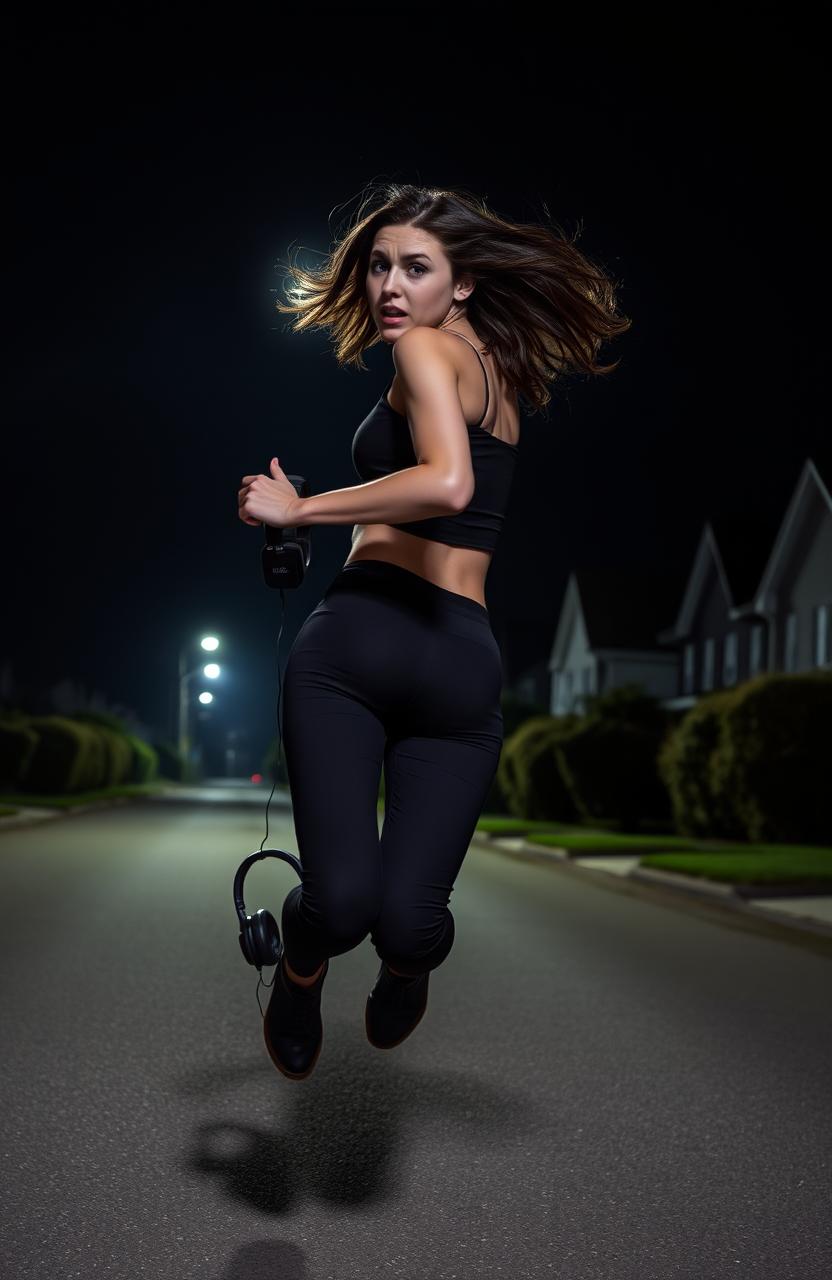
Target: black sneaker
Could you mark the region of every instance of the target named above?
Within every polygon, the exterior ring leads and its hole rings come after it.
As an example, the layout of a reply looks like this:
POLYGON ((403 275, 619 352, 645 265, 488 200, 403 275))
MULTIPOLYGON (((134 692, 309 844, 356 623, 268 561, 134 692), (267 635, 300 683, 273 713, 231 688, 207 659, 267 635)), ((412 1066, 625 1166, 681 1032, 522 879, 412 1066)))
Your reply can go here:
POLYGON ((314 984, 304 987, 290 980, 284 970, 284 947, 281 940, 271 995, 264 1019, 264 1036, 267 1049, 274 1064, 283 1075, 294 1080, 304 1079, 310 1075, 316 1064, 322 1046, 323 1030, 320 1009, 322 987, 328 971, 329 959, 325 960, 323 970, 314 984))
POLYGON ((375 1048, 388 1049, 396 1046, 406 1039, 422 1019, 427 1006, 429 971, 412 978, 394 974, 383 961, 375 984, 367 999, 365 1013, 365 1027, 368 1040, 375 1048))

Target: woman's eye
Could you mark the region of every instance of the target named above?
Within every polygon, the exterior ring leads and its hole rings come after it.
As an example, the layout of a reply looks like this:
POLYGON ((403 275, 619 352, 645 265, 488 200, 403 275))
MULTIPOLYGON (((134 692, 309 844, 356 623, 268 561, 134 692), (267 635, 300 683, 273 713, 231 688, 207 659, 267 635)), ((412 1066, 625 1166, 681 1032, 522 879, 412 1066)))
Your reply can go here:
MULTIPOLYGON (((417 270, 420 275, 426 273, 427 269, 420 264, 415 263, 411 265, 411 270, 417 270)), ((376 260, 371 266, 371 270, 374 271, 375 267, 384 265, 380 260, 376 260)))

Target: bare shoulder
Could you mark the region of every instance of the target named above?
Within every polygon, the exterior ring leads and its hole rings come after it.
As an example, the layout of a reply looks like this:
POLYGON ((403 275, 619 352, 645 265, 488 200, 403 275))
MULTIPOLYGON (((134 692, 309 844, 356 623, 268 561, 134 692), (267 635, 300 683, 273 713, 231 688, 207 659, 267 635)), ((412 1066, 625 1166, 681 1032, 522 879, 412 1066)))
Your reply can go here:
POLYGON ((392 349, 393 361, 397 371, 403 363, 409 363, 434 355, 443 357, 446 352, 453 353, 447 342, 447 336, 435 328, 425 325, 416 325, 409 329, 398 338, 392 349))
POLYGON ((387 392, 387 402, 395 412, 408 419, 418 458, 441 457, 449 425, 458 422, 458 430, 450 426, 451 435, 456 437, 459 456, 454 465, 464 468, 466 459, 470 468, 470 457, 465 414, 460 398, 458 357, 448 335, 430 326, 417 326, 400 336, 394 346, 396 373, 387 392), (437 424, 441 424, 439 437, 432 438, 437 424))
POLYGON ((397 340, 392 351, 396 383, 411 391, 428 380, 437 379, 443 383, 456 385, 460 374, 458 344, 452 342, 448 335, 431 326, 419 325, 410 329, 397 340))

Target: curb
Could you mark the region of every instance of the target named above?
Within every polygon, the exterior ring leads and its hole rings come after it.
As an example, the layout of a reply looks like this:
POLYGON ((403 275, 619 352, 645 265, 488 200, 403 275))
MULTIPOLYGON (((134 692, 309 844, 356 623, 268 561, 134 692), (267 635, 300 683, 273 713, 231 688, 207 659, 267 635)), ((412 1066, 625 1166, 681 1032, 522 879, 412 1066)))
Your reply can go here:
POLYGON ((636 866, 628 874, 635 880, 666 885, 682 892, 699 894, 732 900, 739 896, 733 884, 715 881, 704 877, 689 877, 677 872, 673 872, 663 869, 636 866))
MULTIPOLYGON (((518 836, 511 847, 504 843, 505 837, 493 838, 484 834, 475 834, 471 843, 479 848, 529 861, 543 861, 568 869, 568 873, 617 890, 631 892, 656 900, 658 895, 666 902, 669 898, 681 906, 718 906, 735 915, 758 920, 783 931, 786 935, 804 937, 808 935, 832 940, 832 924, 814 917, 786 915, 736 891, 734 887, 711 880, 697 879, 655 868, 635 867, 622 875, 588 866, 585 862, 578 864, 563 847, 536 845, 518 836)), ((797 896, 792 890, 778 895, 782 897, 797 896)))
POLYGON ((63 815, 60 810, 51 808, 47 809, 21 806, 16 814, 0 817, 0 832, 7 830, 16 830, 22 827, 29 827, 44 821, 53 820, 63 815))
POLYGON ((813 895, 832 896, 832 886, 829 882, 807 881, 802 887, 791 884, 779 886, 775 884, 753 886, 720 882, 703 877, 693 877, 664 869, 638 866, 629 873, 633 878, 671 884, 684 891, 694 892, 698 891, 719 896, 735 897, 743 901, 773 898, 808 897, 813 895))
MULTIPOLYGON (((195 791, 188 795, 166 790, 153 793, 112 797, 78 805, 63 807, 52 807, 18 806, 18 813, 0 818, 0 832, 30 827, 42 822, 83 814, 112 807, 118 805, 164 801, 193 804, 205 799, 195 791)), ((226 798, 216 802, 224 807, 245 810, 265 810, 266 800, 259 795, 245 799, 226 798)), ((282 789, 277 789, 271 800, 271 809, 287 808, 286 797, 282 789)))
POLYGON ((45 821, 51 821, 97 810, 148 799, 146 796, 119 796, 86 804, 66 807, 30 807, 20 806, 20 811, 14 815, 0 817, 0 832, 34 826, 45 821))

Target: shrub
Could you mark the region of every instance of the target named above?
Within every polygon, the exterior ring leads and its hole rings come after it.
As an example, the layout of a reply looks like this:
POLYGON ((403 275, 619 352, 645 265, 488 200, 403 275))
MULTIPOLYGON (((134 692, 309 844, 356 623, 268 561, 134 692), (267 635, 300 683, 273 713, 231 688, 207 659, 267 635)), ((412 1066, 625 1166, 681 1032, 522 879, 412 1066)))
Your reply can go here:
POLYGON ((717 834, 727 836, 732 830, 738 839, 742 836, 725 805, 725 799, 715 794, 711 769, 711 758, 719 743, 722 730, 722 710, 735 696, 735 690, 724 690, 703 695, 662 743, 657 756, 658 772, 669 794, 674 825, 679 834, 695 837, 717 834))
POLYGON ((509 812, 516 817, 531 820, 573 821, 576 816, 574 802, 560 773, 554 748, 557 741, 574 728, 581 718, 572 713, 564 716, 533 716, 520 725, 504 742, 497 773, 498 785, 505 798, 509 812))
POLYGON ((37 735, 37 742, 22 780, 25 790, 40 794, 70 793, 95 789, 106 770, 106 744, 95 726, 58 715, 30 716, 29 724, 37 735))
POLYGON ((29 716, 22 713, 5 712, 0 720, 0 788, 9 791, 16 791, 20 789, 36 747, 38 735, 29 723, 29 716))
POLYGON ((587 720, 596 720, 642 728, 660 736, 664 734, 669 719, 668 714, 656 697, 647 693, 642 684, 630 683, 599 694, 585 696, 585 712, 587 720))
POLYGON ((168 740, 158 740, 153 742, 152 747, 158 763, 158 772, 159 776, 173 781, 184 782, 189 780, 182 756, 177 745, 168 740))
POLYGON ((623 719, 604 719, 594 715, 556 743, 555 750, 561 774, 571 794, 575 808, 583 820, 613 819, 621 829, 636 830, 642 818, 670 817, 669 798, 657 772, 656 759, 663 729, 658 722, 652 727, 628 723, 623 719))
POLYGON ((749 841, 832 843, 832 732, 832 677, 824 672, 809 672, 796 674, 767 673, 739 685, 723 709, 723 731, 711 759, 711 784, 749 841))

